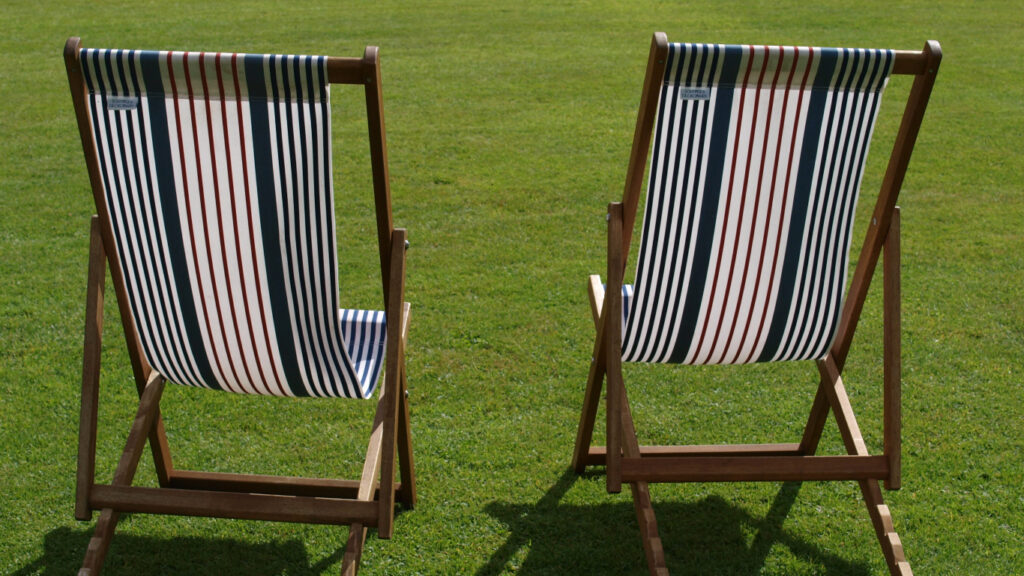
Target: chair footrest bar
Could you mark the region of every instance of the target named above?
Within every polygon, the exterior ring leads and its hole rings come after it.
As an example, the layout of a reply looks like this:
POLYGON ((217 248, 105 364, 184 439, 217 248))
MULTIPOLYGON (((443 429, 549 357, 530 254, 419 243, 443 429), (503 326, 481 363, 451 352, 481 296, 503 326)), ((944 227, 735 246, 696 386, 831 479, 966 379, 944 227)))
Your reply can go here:
MULTIPOLYGON (((175 469, 169 479, 168 488, 225 492, 269 494, 331 498, 356 499, 360 483, 356 480, 326 479, 248 474, 217 473, 189 471, 175 469)), ((401 483, 396 483, 395 492, 401 491, 401 483)), ((379 490, 374 493, 375 499, 378 495, 379 490)))
MULTIPOLYGON (((775 443, 773 444, 748 444, 714 445, 664 446, 640 446, 640 453, 642 458, 696 457, 732 456, 738 457, 759 456, 802 456, 798 443, 775 443)), ((606 465, 607 451, 605 446, 591 446, 588 452, 585 464, 589 466, 606 465)))
POLYGON ((253 494, 183 489, 101 485, 94 485, 89 495, 89 504, 92 509, 108 508, 121 512, 128 512, 257 520, 327 524, 348 524, 357 523, 374 527, 378 524, 378 503, 374 501, 358 501, 300 496, 290 496, 271 494, 253 494))
POLYGON ((810 481, 884 479, 890 470, 886 456, 703 456, 699 457, 622 458, 622 481, 672 482, 761 481, 810 481))

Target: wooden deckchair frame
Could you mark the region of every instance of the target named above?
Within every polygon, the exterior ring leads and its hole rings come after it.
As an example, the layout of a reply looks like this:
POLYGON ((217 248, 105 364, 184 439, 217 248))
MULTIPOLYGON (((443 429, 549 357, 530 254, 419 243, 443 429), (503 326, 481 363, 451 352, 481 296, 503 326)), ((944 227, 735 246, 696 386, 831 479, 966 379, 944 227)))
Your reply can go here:
POLYGON ((329 83, 364 85, 387 333, 385 369, 361 477, 357 480, 345 480, 201 472, 175 469, 158 407, 165 379, 147 364, 132 318, 123 277, 118 266, 109 266, 140 403, 129 437, 110 485, 95 483, 95 458, 105 275, 108 261, 116 252, 92 131, 80 59, 81 39, 72 36, 65 45, 64 56, 86 162, 97 209, 91 224, 75 515, 78 520, 90 520, 95 509, 101 511, 79 575, 99 573, 121 512, 130 512, 351 525, 341 572, 351 576, 357 572, 367 529, 374 526, 382 539, 392 537, 396 499, 409 509, 415 506, 416 494, 404 360, 410 309, 404 298, 406 230, 393 227, 378 48, 367 47, 362 58, 328 58, 327 66, 329 83), (159 484, 158 489, 130 485, 148 438, 159 484), (394 482, 397 455, 401 482, 394 482))
POLYGON ((638 443, 622 374, 621 348, 622 282, 641 193, 668 50, 668 40, 662 32, 653 37, 622 203, 609 204, 607 285, 603 286, 598 275, 589 278, 591 309, 597 333, 573 458, 573 468, 581 474, 587 466, 605 465, 608 492, 620 492, 622 481, 630 484, 650 574, 668 574, 648 487, 649 482, 854 480, 858 482, 891 574, 911 574, 910 569, 877 480, 884 480, 887 490, 900 488, 901 367, 900 362, 900 217, 896 203, 941 59, 940 44, 929 40, 921 52, 896 51, 893 74, 914 76, 890 159, 841 316, 837 336, 828 354, 816 363, 821 379, 800 443, 697 446, 642 446, 638 443), (883 253, 883 314, 884 332, 883 455, 869 455, 840 377, 878 260, 883 253), (834 413, 848 455, 815 456, 829 410, 834 413), (606 447, 590 445, 603 383, 606 377, 606 447))

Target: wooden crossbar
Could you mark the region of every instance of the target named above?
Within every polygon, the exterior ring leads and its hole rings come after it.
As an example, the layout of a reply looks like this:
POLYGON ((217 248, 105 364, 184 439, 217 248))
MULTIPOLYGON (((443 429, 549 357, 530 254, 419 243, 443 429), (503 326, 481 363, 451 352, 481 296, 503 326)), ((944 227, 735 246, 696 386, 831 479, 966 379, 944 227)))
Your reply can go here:
POLYGON ((819 481, 881 479, 889 475, 888 459, 884 456, 842 456, 718 456, 643 458, 623 458, 621 464, 623 481, 672 482, 786 481, 819 481))
POLYGON ((229 493, 231 492, 128 486, 94 485, 89 498, 95 506, 123 512, 229 518, 272 521, 329 524, 346 524, 358 522, 371 526, 377 525, 377 503, 372 501, 365 502, 316 497, 267 494, 229 493))

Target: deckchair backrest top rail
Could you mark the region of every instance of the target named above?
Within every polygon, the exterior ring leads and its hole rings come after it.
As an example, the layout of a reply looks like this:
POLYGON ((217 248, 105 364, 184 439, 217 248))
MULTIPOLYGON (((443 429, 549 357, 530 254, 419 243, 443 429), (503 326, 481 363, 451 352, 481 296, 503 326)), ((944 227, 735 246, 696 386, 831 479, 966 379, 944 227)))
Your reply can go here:
POLYGON ((651 155, 644 233, 638 258, 636 288, 624 332, 623 357, 626 361, 704 363, 733 363, 821 358, 833 341, 841 308, 855 204, 881 95, 896 58, 886 50, 673 44, 667 46, 651 155))
MULTIPOLYGON (((390 240, 391 223, 382 116, 380 112, 379 71, 374 50, 361 60, 318 57, 106 50, 78 50, 71 40, 71 65, 80 63, 81 87, 69 73, 81 129, 85 115, 83 143, 116 287, 120 306, 133 320, 128 339, 137 338, 137 371, 152 366, 176 382, 239 392, 279 395, 368 397, 373 392, 383 355, 385 314, 338 310, 332 173, 329 86, 331 79, 366 86, 379 236, 390 240)), ((382 253, 382 269, 390 255, 382 253)))

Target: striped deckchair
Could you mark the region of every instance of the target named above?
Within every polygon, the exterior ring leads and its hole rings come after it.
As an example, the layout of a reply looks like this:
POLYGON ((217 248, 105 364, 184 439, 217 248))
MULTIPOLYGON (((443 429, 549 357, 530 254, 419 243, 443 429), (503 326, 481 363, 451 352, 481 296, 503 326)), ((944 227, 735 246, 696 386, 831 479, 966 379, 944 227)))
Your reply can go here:
POLYGON ((879 479, 891 490, 900 486, 900 365, 899 214, 896 203, 941 57, 939 44, 929 41, 922 52, 787 47, 669 44, 664 34, 656 33, 652 43, 623 201, 609 205, 607 285, 596 276, 590 278, 590 298, 597 335, 573 459, 577 473, 592 465, 606 465, 608 492, 619 492, 622 482, 630 483, 650 573, 665 574, 667 570, 648 490, 648 482, 858 480, 892 574, 909 574, 910 569, 880 492, 879 479), (815 360, 821 380, 801 442, 789 444, 710 446, 641 446, 637 439, 623 378, 622 363, 736 364, 815 360), (875 266, 884 251, 884 455, 869 455, 840 378, 875 266), (893 74, 915 76, 853 278, 847 290, 847 272, 857 199, 883 90, 893 74), (634 284, 623 281, 648 156, 646 205, 634 284), (815 456, 829 409, 834 412, 848 455, 815 456), (591 446, 601 389, 607 377, 607 447, 591 446))
POLYGON ((362 58, 83 49, 77 37, 66 43, 64 55, 97 213, 92 222, 76 507, 76 518, 89 521, 94 510, 102 511, 80 573, 94 574, 100 571, 120 512, 141 512, 351 525, 342 572, 356 573, 367 527, 376 527, 382 539, 392 535, 395 498, 412 508, 415 491, 403 356, 410 307, 404 302, 405 230, 393 228, 377 49, 369 46, 362 58), (384 376, 361 480, 349 481, 198 472, 174 469, 158 408, 164 382, 237 393, 293 397, 371 398, 383 369, 384 376), (329 86, 333 83, 363 85, 365 91, 383 287, 383 312, 340 308, 334 212, 329 86), (113 481, 107 486, 94 482, 95 449, 104 276, 108 263, 140 399, 138 413, 113 481), (130 486, 147 437, 156 463, 159 489, 130 486), (396 452, 401 465, 401 483, 395 483, 396 452))

